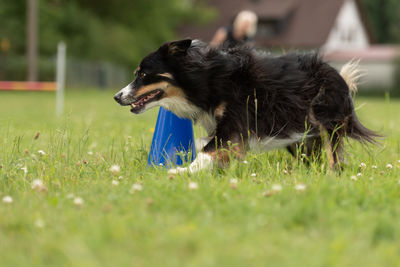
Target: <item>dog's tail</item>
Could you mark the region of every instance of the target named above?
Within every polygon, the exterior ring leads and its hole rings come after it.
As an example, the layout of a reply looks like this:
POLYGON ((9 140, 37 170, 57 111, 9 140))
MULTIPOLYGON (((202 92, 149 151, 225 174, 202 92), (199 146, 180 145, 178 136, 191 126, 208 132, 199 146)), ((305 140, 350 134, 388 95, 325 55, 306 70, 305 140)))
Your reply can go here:
POLYGON ((382 135, 381 135, 376 132, 369 129, 362 125, 357 116, 354 110, 351 116, 351 120, 347 128, 347 136, 363 143, 369 143, 376 144, 378 143, 376 139, 382 137, 382 135))
MULTIPOLYGON (((353 111, 351 117, 352 118, 347 128, 347 135, 351 138, 355 139, 361 142, 377 143, 376 138, 382 137, 381 135, 369 129, 362 125, 357 116, 354 110, 353 111)), ((358 89, 357 87, 357 83, 361 77, 366 74, 359 69, 359 64, 360 60, 351 60, 342 67, 340 71, 340 74, 346 83, 351 93, 355 95, 358 89)))
POLYGON ((358 90, 357 86, 358 80, 366 74, 359 69, 359 64, 360 60, 355 60, 353 59, 347 63, 341 68, 340 73, 340 74, 345 81, 349 88, 350 92, 354 95, 357 91, 358 90))

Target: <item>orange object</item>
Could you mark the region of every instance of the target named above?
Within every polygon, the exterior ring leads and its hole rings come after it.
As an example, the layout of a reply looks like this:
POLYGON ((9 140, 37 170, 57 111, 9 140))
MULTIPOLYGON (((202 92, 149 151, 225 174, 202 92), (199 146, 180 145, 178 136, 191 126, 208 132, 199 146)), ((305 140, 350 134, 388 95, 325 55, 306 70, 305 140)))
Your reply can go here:
POLYGON ((54 82, 28 82, 8 81, 0 81, 0 90, 8 90, 29 91, 56 91, 56 83, 54 82))

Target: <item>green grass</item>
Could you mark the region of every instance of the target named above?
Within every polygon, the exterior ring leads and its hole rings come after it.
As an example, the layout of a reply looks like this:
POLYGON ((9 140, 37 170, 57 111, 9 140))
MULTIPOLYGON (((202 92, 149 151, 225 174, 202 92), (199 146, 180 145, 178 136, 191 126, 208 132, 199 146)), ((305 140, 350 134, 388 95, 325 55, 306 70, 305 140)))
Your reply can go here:
MULTIPOLYGON (((387 136, 381 146, 365 148, 354 142, 347 144, 347 165, 340 176, 327 169, 324 163, 307 167, 295 160, 283 150, 260 154, 249 153, 246 157, 247 164, 234 160, 229 168, 169 178, 166 170, 147 168, 147 157, 152 136, 151 129, 155 124, 157 109, 136 117, 113 102, 111 92, 73 92, 66 95, 66 114, 58 119, 54 114, 55 96, 49 93, 0 92, 0 200, 7 195, 12 197, 13 203, 0 202, 0 266, 48 265, 53 266, 115 266, 119 265, 138 266, 400 266, 400 260, 400 162, 399 142, 400 138, 400 104, 398 100, 363 98, 357 99, 359 118, 370 128, 380 130, 387 136), (39 193, 31 188, 33 179, 42 179, 47 190, 39 193), (120 173, 114 176, 109 170, 113 163, 121 167, 120 173), (134 183, 143 184, 143 190, 130 193, 134 183), (73 203, 75 197, 81 197, 85 203, 80 207, 73 203), (198 190, 188 190, 189 181, 198 183, 198 190), (295 184, 306 184, 306 191, 296 191, 295 184), (271 191, 274 184, 283 186, 280 192, 271 191), (236 190, 230 183, 232 178, 238 179, 236 190), (361 172, 359 166, 362 161, 368 167, 361 172), (355 181, 350 178, 360 172, 362 176, 355 181), (119 185, 113 185, 112 180, 119 180, 119 185), (38 150, 42 150, 47 154, 40 156, 38 150), (388 163, 393 165, 392 169, 385 168, 388 163), (27 173, 20 169, 26 166, 27 173), (34 138, 40 132, 39 138, 34 138)), ((197 137, 203 131, 196 128, 197 137)))

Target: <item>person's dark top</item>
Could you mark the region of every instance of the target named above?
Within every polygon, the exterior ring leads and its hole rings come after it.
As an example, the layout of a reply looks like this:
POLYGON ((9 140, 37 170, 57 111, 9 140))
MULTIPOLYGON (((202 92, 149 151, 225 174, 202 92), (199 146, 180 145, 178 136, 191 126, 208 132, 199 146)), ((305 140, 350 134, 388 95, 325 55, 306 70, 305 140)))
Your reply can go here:
POLYGON ((226 48, 230 48, 235 46, 238 45, 244 44, 246 42, 250 41, 250 39, 249 37, 245 35, 243 39, 236 39, 233 34, 233 30, 231 26, 227 27, 225 27, 226 33, 227 31, 227 36, 225 40, 222 45, 222 47, 226 48))

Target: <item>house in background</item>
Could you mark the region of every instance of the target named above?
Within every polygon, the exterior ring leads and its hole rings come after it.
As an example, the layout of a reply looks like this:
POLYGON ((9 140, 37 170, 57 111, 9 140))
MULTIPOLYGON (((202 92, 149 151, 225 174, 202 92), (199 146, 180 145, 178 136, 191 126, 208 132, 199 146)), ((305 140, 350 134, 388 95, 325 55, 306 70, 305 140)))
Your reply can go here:
POLYGON ((373 38, 369 29, 365 14, 359 0, 207 0, 208 5, 216 9, 218 17, 209 24, 200 26, 186 25, 179 28, 178 32, 181 37, 189 37, 203 40, 207 42, 211 40, 218 27, 230 25, 235 15, 242 10, 250 10, 258 14, 258 24, 257 33, 254 41, 256 47, 272 51, 317 50, 328 60, 337 67, 354 58, 361 58, 362 67, 367 73, 363 81, 364 87, 389 87, 394 83, 395 61, 400 55, 398 47, 373 45, 373 38))

